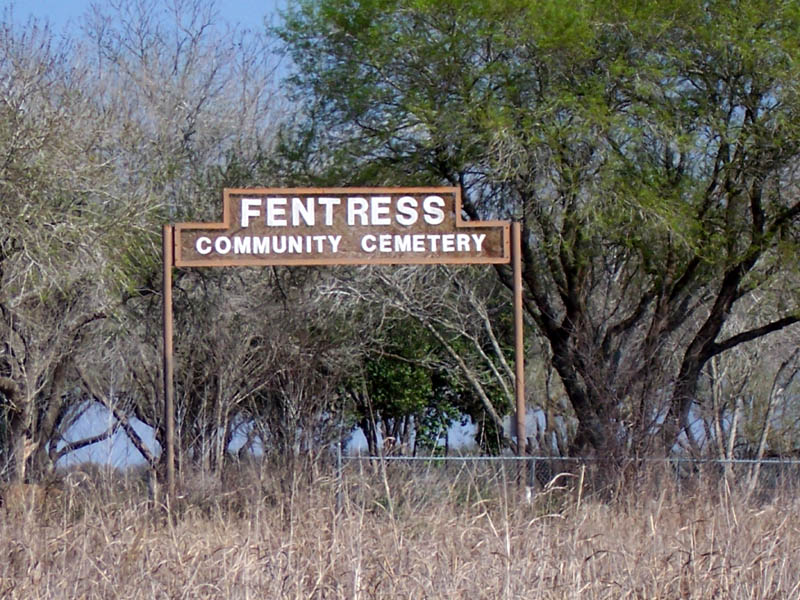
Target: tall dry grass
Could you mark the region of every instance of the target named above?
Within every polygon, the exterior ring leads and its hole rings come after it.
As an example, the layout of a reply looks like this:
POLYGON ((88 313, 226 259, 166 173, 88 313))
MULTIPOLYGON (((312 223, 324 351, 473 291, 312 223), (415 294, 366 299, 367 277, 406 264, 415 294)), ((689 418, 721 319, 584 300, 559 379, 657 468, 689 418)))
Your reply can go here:
POLYGON ((341 480, 314 467, 290 471, 264 465, 248 467, 220 482, 203 478, 202 474, 185 475, 184 493, 172 522, 148 505, 145 488, 137 482, 87 478, 78 485, 65 487, 60 508, 43 515, 32 511, 5 515, 0 526, 0 598, 97 598, 362 598, 487 598, 647 598, 800 598, 800 501, 787 489, 756 505, 746 503, 725 482, 699 486, 688 493, 666 482, 645 485, 601 501, 586 489, 552 489, 525 503, 510 476, 480 477, 465 469, 417 470, 354 468, 341 480))

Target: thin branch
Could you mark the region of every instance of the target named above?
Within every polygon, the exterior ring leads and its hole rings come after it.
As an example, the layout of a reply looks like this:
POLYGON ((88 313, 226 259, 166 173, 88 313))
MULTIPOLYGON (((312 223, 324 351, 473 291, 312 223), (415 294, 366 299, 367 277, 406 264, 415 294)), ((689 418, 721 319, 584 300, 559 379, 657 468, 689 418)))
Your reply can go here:
MULTIPOLYGON (((488 313, 483 305, 477 302, 471 297, 471 302, 483 321, 484 328, 489 338, 497 356, 509 380, 515 381, 515 373, 508 363, 496 337, 488 313)), ((505 388, 505 381, 498 377, 505 388)))

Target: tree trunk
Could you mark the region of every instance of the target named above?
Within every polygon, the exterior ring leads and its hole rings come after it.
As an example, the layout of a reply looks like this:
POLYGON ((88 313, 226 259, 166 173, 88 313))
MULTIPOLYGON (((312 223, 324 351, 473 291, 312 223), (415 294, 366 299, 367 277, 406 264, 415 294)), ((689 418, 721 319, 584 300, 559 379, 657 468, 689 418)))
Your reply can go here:
POLYGON ((756 258, 748 258, 728 271, 723 278, 715 301, 706 320, 695 335, 684 355, 664 426, 664 438, 665 450, 668 454, 677 443, 681 434, 685 432, 692 450, 696 455, 700 451, 689 421, 691 409, 695 401, 700 377, 707 362, 722 349, 715 343, 738 296, 739 285, 743 277, 752 268, 756 258))

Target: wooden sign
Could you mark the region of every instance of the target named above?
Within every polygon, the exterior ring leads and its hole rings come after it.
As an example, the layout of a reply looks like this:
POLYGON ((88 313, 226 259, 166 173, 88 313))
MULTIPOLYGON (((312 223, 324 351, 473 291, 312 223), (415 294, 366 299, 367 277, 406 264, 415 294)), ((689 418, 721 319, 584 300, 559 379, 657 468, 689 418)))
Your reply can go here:
POLYGON ((179 267, 201 266, 425 264, 510 263, 509 223, 505 221, 464 221, 462 217, 460 188, 441 187, 415 188, 277 188, 225 189, 223 197, 223 219, 221 223, 184 223, 175 225, 175 265, 179 267))

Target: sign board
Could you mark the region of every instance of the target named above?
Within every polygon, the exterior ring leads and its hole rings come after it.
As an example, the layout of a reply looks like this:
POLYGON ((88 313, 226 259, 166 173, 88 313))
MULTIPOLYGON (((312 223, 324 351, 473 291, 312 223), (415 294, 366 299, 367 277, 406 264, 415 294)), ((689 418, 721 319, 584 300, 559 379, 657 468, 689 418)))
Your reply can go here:
POLYGON ((175 267, 205 266, 317 265, 510 263, 509 223, 505 221, 466 221, 462 219, 461 190, 455 187, 407 188, 277 188, 225 189, 223 196, 223 219, 221 223, 183 223, 175 225, 175 267))

